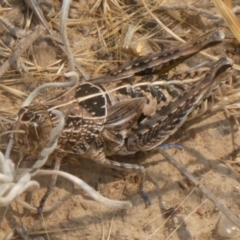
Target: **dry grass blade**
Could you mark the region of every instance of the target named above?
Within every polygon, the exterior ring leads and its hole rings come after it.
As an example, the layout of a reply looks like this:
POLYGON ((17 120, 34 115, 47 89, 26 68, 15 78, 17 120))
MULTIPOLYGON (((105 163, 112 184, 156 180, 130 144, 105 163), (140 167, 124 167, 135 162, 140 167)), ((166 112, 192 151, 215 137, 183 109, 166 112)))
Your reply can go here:
POLYGON ((122 9, 118 1, 119 0, 110 0, 108 3, 108 0, 100 0, 96 1, 92 8, 91 7, 90 13, 92 13, 98 9, 98 8, 102 6, 103 12, 105 16, 107 13, 112 11, 112 8, 115 9, 119 10, 117 11, 122 11, 122 9))
POLYGON ((2 84, 0 84, 0 88, 1 88, 6 91, 18 97, 23 98, 27 97, 27 94, 24 93, 18 90, 7 86, 2 84))
MULTIPOLYGON (((158 24, 167 32, 173 37, 177 40, 183 43, 187 42, 185 41, 177 35, 170 29, 159 20, 148 7, 145 2, 146 1, 142 0, 142 2, 147 11, 158 24)), ((216 61, 220 59, 219 58, 209 54, 203 51, 199 53, 201 54, 212 60, 216 61)), ((239 70, 240 70, 240 66, 235 64, 233 66, 234 69, 239 70)), ((217 0, 215 1, 218 2, 217 0)))
MULTIPOLYGON (((177 35, 171 30, 160 21, 152 12, 148 7, 145 1, 143 0, 142 1, 142 2, 147 11, 157 22, 164 30, 177 40, 183 43, 187 42, 185 41, 177 35)), ((160 3, 162 4, 165 2, 163 1, 160 3)))
POLYGON ((226 1, 213 0, 214 3, 217 9, 225 21, 232 32, 239 42, 240 42, 240 26, 237 18, 234 12, 232 11, 231 6, 231 1, 224 0, 226 1))

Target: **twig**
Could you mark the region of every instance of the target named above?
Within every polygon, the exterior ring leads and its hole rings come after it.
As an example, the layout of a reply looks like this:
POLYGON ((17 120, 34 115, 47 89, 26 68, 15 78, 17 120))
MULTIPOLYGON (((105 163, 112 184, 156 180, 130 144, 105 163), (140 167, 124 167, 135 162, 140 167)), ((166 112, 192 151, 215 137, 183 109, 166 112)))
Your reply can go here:
MULTIPOLYGON (((193 5, 197 8, 211 8, 215 7, 214 3, 210 2, 208 3, 193 3, 193 5)), ((240 1, 238 0, 233 0, 231 1, 232 5, 235 5, 240 4, 240 1)))
POLYGON ((67 21, 68 13, 71 1, 72 0, 64 0, 62 4, 60 19, 60 32, 63 42, 65 46, 65 48, 69 63, 69 67, 70 71, 74 71, 75 70, 73 54, 72 53, 69 42, 66 27, 67 29, 67 21))
POLYGON ((162 5, 160 9, 159 10, 159 11, 174 10, 187 10, 194 11, 202 15, 207 18, 211 19, 216 20, 222 19, 221 16, 213 14, 204 10, 202 10, 191 5, 179 4, 174 4, 176 5, 163 6, 162 5))
POLYGON ((60 32, 65 48, 65 52, 68 58, 69 63, 69 67, 70 71, 75 71, 75 65, 79 71, 87 81, 89 79, 89 77, 81 66, 79 64, 78 65, 74 59, 73 54, 71 50, 67 34, 67 21, 68 13, 71 1, 72 0, 64 0, 62 4, 60 20, 60 32))
POLYGON ((75 72, 69 72, 64 74, 67 77, 71 77, 72 79, 72 80, 68 82, 58 83, 60 82, 47 83, 37 88, 32 92, 28 95, 27 99, 23 102, 22 107, 29 106, 35 97, 43 90, 50 87, 61 87, 65 88, 70 87, 76 85, 79 81, 79 77, 77 73, 75 72))
POLYGON ((51 35, 53 34, 52 30, 51 29, 48 24, 48 23, 43 14, 42 10, 36 0, 24 0, 27 5, 28 5, 38 18, 41 22, 51 35))
POLYGON ((194 177, 192 174, 187 171, 185 167, 180 164, 170 155, 165 151, 161 150, 159 150, 162 155, 172 164, 188 179, 197 187, 206 195, 208 199, 210 199, 221 212, 233 223, 239 228, 240 228, 240 221, 233 215, 229 211, 226 207, 217 200, 215 196, 198 181, 194 177))
POLYGON ((42 26, 38 26, 35 31, 34 31, 29 35, 28 36, 23 38, 20 40, 18 45, 13 54, 4 62, 0 68, 0 79, 3 75, 7 70, 21 55, 24 52, 30 47, 32 43, 38 39, 39 37, 45 30, 42 26))
POLYGON ((27 35, 31 33, 31 31, 27 31, 24 29, 20 29, 16 27, 12 24, 5 18, 1 16, 0 17, 0 22, 9 30, 12 35, 18 38, 22 38, 27 36, 27 35))

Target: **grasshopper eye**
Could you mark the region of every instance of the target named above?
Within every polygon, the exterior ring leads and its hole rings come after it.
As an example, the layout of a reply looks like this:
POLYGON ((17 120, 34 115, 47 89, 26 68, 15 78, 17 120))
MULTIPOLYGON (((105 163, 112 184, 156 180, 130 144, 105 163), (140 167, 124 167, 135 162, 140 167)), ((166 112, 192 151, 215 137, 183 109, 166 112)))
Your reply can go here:
POLYGON ((26 122, 30 122, 34 119, 34 115, 30 112, 27 113, 23 115, 22 116, 21 121, 26 122))
POLYGON ((18 117, 20 121, 24 122, 28 122, 32 120, 32 113, 29 109, 28 107, 23 107, 25 108, 21 108, 18 114, 18 117))

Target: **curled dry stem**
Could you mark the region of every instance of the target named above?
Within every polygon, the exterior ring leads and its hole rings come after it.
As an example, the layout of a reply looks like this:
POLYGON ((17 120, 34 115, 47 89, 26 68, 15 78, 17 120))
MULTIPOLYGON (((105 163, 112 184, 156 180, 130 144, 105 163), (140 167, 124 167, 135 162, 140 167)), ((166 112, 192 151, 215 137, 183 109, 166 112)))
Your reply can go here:
POLYGON ((59 176, 61 176, 69 180, 80 187, 82 189, 86 192, 87 192, 90 197, 96 201, 102 204, 113 208, 124 209, 130 209, 128 208, 132 207, 132 203, 130 201, 126 201, 112 200, 107 198, 103 196, 82 180, 79 178, 75 176, 68 173, 62 171, 48 170, 39 170, 37 174, 38 175, 51 175, 55 174, 59 176))
POLYGON ((69 67, 70 71, 74 71, 75 70, 74 59, 70 46, 68 39, 67 30, 66 31, 67 25, 67 21, 69 8, 70 6, 71 0, 64 0, 62 4, 60 19, 60 32, 63 42, 65 46, 66 52, 68 59, 69 63, 69 67))
POLYGON ((87 81, 89 78, 85 71, 84 70, 80 65, 75 62, 72 51, 70 47, 70 46, 67 33, 67 23, 68 13, 71 1, 72 0, 64 0, 62 6, 61 10, 60 23, 60 32, 61 36, 65 49, 66 54, 68 58, 69 63, 69 67, 70 71, 75 71, 75 66, 77 67, 79 71, 87 81))
POLYGON ((60 83, 56 82, 52 83, 47 83, 37 88, 32 92, 29 95, 22 105, 22 107, 25 107, 30 105, 34 98, 36 98, 39 93, 43 90, 50 87, 61 87, 65 88, 70 87, 76 85, 79 81, 79 77, 76 72, 69 72, 64 75, 67 77, 71 77, 71 81, 67 82, 60 83))

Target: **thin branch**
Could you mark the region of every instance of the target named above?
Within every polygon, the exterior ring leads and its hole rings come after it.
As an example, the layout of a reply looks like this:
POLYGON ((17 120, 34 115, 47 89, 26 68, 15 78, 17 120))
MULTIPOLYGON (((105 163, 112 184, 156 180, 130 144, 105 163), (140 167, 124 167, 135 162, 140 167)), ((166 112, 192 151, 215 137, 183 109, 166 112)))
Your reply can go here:
POLYGON ((208 199, 212 201, 215 205, 228 219, 240 229, 240 220, 233 215, 224 205, 219 202, 213 194, 198 181, 197 181, 192 174, 187 171, 185 167, 180 164, 170 155, 165 151, 161 150, 159 150, 162 155, 172 164, 188 179, 205 194, 208 199))
POLYGON ((27 36, 27 35, 31 33, 31 31, 27 31, 24 29, 20 29, 16 27, 12 24, 5 18, 1 16, 0 17, 0 22, 9 30, 12 35, 18 38, 22 38, 27 36))
POLYGON ((14 62, 30 47, 34 41, 36 41, 39 37, 45 30, 44 27, 40 26, 38 26, 35 31, 34 31, 29 35, 28 36, 23 38, 20 40, 18 45, 13 54, 4 62, 0 68, 0 79, 3 75, 14 62))
POLYGON ((222 19, 221 16, 213 14, 204 10, 202 10, 191 5, 179 4, 173 4, 175 5, 166 6, 162 6, 159 10, 159 11, 176 10, 187 10, 194 11, 200 14, 205 17, 210 19, 217 20, 222 19))

